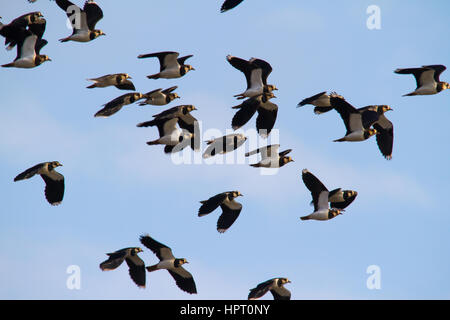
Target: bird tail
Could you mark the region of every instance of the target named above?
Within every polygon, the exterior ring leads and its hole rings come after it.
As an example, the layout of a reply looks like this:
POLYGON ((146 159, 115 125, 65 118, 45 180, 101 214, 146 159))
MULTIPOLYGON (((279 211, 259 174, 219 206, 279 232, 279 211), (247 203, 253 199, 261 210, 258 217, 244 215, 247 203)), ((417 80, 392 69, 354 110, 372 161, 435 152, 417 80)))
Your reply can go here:
POLYGON ((299 218, 304 221, 305 220, 310 220, 310 217, 308 216, 304 216, 299 218))
POLYGON ((8 64, 3 65, 1 66, 6 68, 13 67, 14 67, 14 63, 13 62, 8 64))
POLYGON ((154 266, 150 266, 146 267, 146 269, 148 272, 152 272, 158 270, 157 265, 152 265, 154 266))
POLYGON ((408 96, 414 96, 418 94, 414 92, 412 92, 404 95, 403 96, 403 97, 408 96))
POLYGON ((90 89, 98 87, 97 86, 97 84, 95 83, 87 87, 88 88, 90 89))
POLYGON ((342 138, 334 140, 332 141, 335 142, 341 142, 345 141, 345 137, 342 138))
POLYGON ((250 164, 250 166, 257 168, 261 166, 260 163, 256 163, 258 164, 250 164))
POLYGON ((60 42, 68 42, 70 39, 70 37, 66 37, 68 38, 59 39, 60 42))
POLYGON ((150 75, 146 77, 149 79, 159 79, 160 78, 159 74, 153 74, 155 75, 150 75))
POLYGON ((147 142, 147 145, 155 145, 159 144, 159 139, 158 139, 156 140, 155 140, 147 142))

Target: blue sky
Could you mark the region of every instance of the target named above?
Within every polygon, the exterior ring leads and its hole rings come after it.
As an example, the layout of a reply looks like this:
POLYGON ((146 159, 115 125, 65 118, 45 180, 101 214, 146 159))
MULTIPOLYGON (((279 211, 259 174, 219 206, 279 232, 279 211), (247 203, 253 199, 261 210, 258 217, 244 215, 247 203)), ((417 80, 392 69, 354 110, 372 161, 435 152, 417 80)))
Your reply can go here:
MULTIPOLYGON (((133 1, 131 5, 121 1, 98 1, 106 16, 97 25, 108 35, 89 43, 60 43, 56 41, 69 35, 64 14, 53 1, 39 0, 31 5, 25 0, 2 3, 2 19, 5 23, 25 13, 40 10, 48 21, 45 36, 49 43, 42 51, 54 60, 32 70, 1 69, 2 106, 0 110, 0 190, 2 197, 0 220, 0 299, 246 299, 249 289, 274 276, 288 276, 293 299, 450 299, 449 212, 446 202, 450 189, 448 120, 450 116, 449 92, 424 97, 401 97, 415 88, 414 77, 392 73, 396 68, 449 63, 448 16, 450 5, 447 1, 292 1, 246 0, 234 10, 219 14, 221 1, 197 0, 133 1), (257 57, 269 61, 274 69, 268 80, 279 88, 273 101, 280 107, 276 124, 282 148, 291 148, 294 160, 274 175, 264 175, 247 165, 174 165, 161 147, 144 144, 158 135, 154 128, 136 128, 136 124, 176 104, 193 104, 199 109, 193 113, 206 129, 229 130, 237 101, 232 96, 243 91, 245 84, 242 74, 226 62, 227 53, 244 58, 257 57), (387 115, 395 127, 393 159, 389 162, 381 156, 374 139, 359 143, 332 143, 346 132, 342 121, 335 111, 317 117, 310 106, 296 109, 298 101, 322 91, 337 91, 356 107, 374 104, 388 104, 395 110, 387 115), (175 256, 189 259, 188 269, 196 279, 198 294, 191 296, 179 290, 166 270, 148 274, 146 290, 138 289, 130 279, 125 265, 112 272, 101 272, 98 266, 106 257, 105 253, 131 246, 140 246, 139 235, 147 233, 173 249, 175 256), (129 105, 107 120, 92 117, 105 103, 126 92, 111 88, 88 90, 88 78, 119 72, 128 72, 140 93, 176 85, 181 99, 166 107, 129 105), (300 221, 299 217, 312 212, 311 197, 300 178, 303 167, 314 173, 330 190, 339 187, 358 191, 358 197, 344 214, 328 222, 300 221), (39 177, 13 184, 14 176, 38 162, 59 160, 64 166, 58 169, 66 177, 66 193, 61 206, 52 208, 43 197, 44 182, 39 177), (241 190, 243 209, 237 222, 224 234, 219 234, 215 227, 219 212, 198 219, 199 202, 226 190, 241 190), (157 59, 137 60, 139 54, 170 50, 195 56, 188 61, 197 69, 180 79, 149 80, 144 76, 158 72, 157 59), (368 5, 378 5, 381 10, 381 30, 369 30, 366 26, 368 5), (381 271, 381 290, 368 290, 366 267, 377 264, 381 271), (73 264, 81 268, 81 290, 68 290, 66 269, 73 264)), ((147 265, 156 263, 157 257, 145 249, 140 255, 147 265)), ((0 51, 1 64, 14 60, 15 52, 0 51)), ((450 81, 448 70, 441 75, 442 81, 450 81)), ((254 129, 254 118, 243 129, 254 129)))

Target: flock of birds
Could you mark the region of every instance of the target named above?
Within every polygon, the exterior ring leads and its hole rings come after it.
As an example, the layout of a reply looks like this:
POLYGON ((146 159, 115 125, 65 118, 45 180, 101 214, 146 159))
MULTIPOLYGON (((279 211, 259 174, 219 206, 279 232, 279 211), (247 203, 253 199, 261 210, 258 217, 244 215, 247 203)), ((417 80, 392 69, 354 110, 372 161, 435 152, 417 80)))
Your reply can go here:
MULTIPOLYGON (((337 93, 321 92, 300 102, 298 107, 310 104, 315 106, 314 111, 318 115, 335 109, 343 121, 347 130, 344 137, 334 140, 338 142, 346 141, 351 142, 364 141, 375 135, 380 152, 388 160, 392 158, 394 130, 392 122, 387 119, 385 112, 392 110, 389 105, 371 105, 356 109, 337 93)), ((231 125, 234 130, 241 128, 257 113, 256 126, 258 132, 264 139, 268 137, 276 122, 278 106, 269 100, 275 97, 276 86, 267 82, 273 68, 268 62, 258 58, 244 59, 229 55, 226 58, 230 65, 244 74, 247 86, 243 92, 235 95, 236 99, 245 101, 233 108, 238 110, 232 119, 231 125)), ((176 258, 169 247, 157 241, 148 235, 141 235, 140 242, 155 254, 160 261, 154 265, 148 267, 138 255, 143 250, 139 247, 126 248, 107 254, 109 259, 99 264, 102 271, 117 269, 124 261, 128 264, 130 278, 140 287, 146 287, 146 272, 167 269, 180 289, 190 294, 197 293, 194 277, 182 266, 189 262, 184 258, 176 258)), ((1 67, 33 68, 52 60, 46 55, 41 55, 40 51, 48 43, 43 37, 47 21, 39 11, 21 15, 7 24, 0 24, 0 33, 4 38, 8 51, 17 46, 17 58, 12 62, 1 67)), ((192 105, 179 105, 171 108, 153 116, 152 120, 140 123, 137 127, 157 127, 160 138, 150 141, 147 145, 164 145, 164 153, 178 152, 189 146, 195 151, 200 150, 197 119, 190 114, 197 109, 192 105)), ((357 191, 338 188, 331 191, 312 173, 305 168, 302 172, 302 179, 306 187, 311 193, 314 211, 300 220, 330 220, 341 214, 357 198, 357 191)), ((56 0, 56 4, 71 18, 75 7, 80 14, 78 23, 73 23, 73 34, 59 41, 89 42, 106 33, 94 28, 104 15, 99 5, 91 0, 86 1, 82 9, 67 0, 56 0)), ((141 105, 165 106, 180 97, 175 92, 177 85, 166 89, 157 89, 144 94, 136 92, 126 93, 107 103, 96 113, 94 117, 109 117, 120 111, 122 107, 137 102, 141 105)), ((201 202, 198 217, 208 215, 220 207, 222 211, 217 222, 217 231, 224 234, 239 217, 243 205, 234 199, 243 195, 238 191, 226 191, 201 202)), ((25 180, 39 174, 45 182, 45 197, 52 206, 62 203, 65 187, 64 176, 54 169, 63 165, 57 161, 39 163, 17 175, 13 181, 25 180)), ((418 68, 397 69, 394 73, 414 75, 418 87, 406 96, 436 94, 450 87, 449 83, 439 81, 439 76, 447 68, 442 65, 429 65, 418 68)), ((159 58, 160 72, 148 76, 149 79, 173 79, 182 77, 195 68, 185 63, 192 55, 180 57, 178 52, 168 51, 139 55, 138 59, 159 58)), ((279 152, 280 144, 273 144, 245 153, 246 158, 261 153, 261 160, 251 167, 280 168, 294 160, 288 156, 292 149, 279 152)), ((203 155, 203 159, 230 152, 244 144, 247 139, 243 134, 231 134, 205 142, 208 146, 203 155)), ((270 291, 275 299, 290 299, 291 293, 283 286, 291 281, 281 277, 264 281, 249 291, 248 299, 258 299, 270 291)), ((88 80, 93 82, 89 89, 113 86, 121 90, 135 90, 130 75, 124 73, 106 75, 88 80)), ((242 0, 226 0, 220 10, 224 12, 237 6, 242 0)))

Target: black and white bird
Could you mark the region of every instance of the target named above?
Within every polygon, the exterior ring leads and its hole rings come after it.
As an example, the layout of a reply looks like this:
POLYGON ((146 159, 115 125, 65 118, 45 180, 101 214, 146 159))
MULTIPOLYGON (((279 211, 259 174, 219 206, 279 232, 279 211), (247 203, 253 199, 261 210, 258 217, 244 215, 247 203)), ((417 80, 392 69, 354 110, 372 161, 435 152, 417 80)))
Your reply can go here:
POLYGON ((206 141, 208 146, 202 156, 205 159, 212 157, 218 154, 224 154, 235 150, 245 143, 247 139, 244 135, 239 133, 240 134, 231 134, 217 138, 206 141))
POLYGON ((115 86, 117 88, 121 90, 131 90, 136 91, 134 84, 129 80, 132 77, 126 73, 118 73, 116 74, 110 74, 106 75, 96 78, 91 78, 86 80, 94 82, 94 83, 86 88, 90 89, 95 88, 103 88, 111 86, 115 86))
POLYGON ((145 264, 143 260, 137 254, 144 251, 138 247, 131 247, 118 250, 112 253, 107 253, 108 259, 101 263, 100 264, 100 269, 103 271, 107 271, 114 270, 120 266, 124 260, 127 264, 129 269, 129 274, 131 278, 136 285, 141 288, 145 288, 146 282, 146 273, 145 264))
POLYGON ((327 93, 326 91, 319 93, 303 100, 299 103, 298 103, 297 107, 302 107, 302 106, 310 104, 315 106, 314 111, 315 114, 320 114, 325 113, 333 109, 333 108, 330 103, 330 97, 327 93))
POLYGON ((159 59, 160 67, 160 71, 159 73, 147 76, 147 78, 152 79, 156 79, 163 78, 168 79, 179 78, 183 76, 190 71, 195 69, 190 65, 185 64, 185 61, 194 55, 189 55, 179 58, 179 52, 167 51, 165 52, 161 52, 146 54, 142 54, 138 56, 139 59, 146 58, 155 57, 159 59))
POLYGON ((246 158, 247 157, 260 153, 261 153, 261 161, 255 164, 251 164, 252 167, 275 168, 279 168, 285 165, 290 162, 294 161, 290 156, 286 156, 293 150, 289 149, 279 152, 280 144, 275 144, 273 145, 265 146, 252 151, 245 154, 246 158))
POLYGON ((17 45, 17 55, 14 61, 10 63, 2 65, 2 67, 10 67, 30 69, 38 66, 47 61, 52 61, 47 55, 41 55, 40 51, 49 42, 42 38, 45 31, 46 25, 45 19, 41 18, 40 23, 35 25, 34 29, 27 29, 22 27, 18 24, 5 27, 0 26, 0 34, 4 36, 6 40, 5 41, 11 45, 17 45))
POLYGON ((168 153, 180 151, 189 145, 195 152, 199 150, 200 146, 199 135, 200 137, 198 120, 190 114, 190 112, 198 109, 192 105, 181 105, 169 109, 153 116, 155 118, 150 121, 139 123, 136 127, 144 127, 157 126, 160 135, 159 139, 152 141, 146 143, 150 145, 159 144, 165 144, 165 152, 168 153), (177 123, 181 129, 176 128, 177 123))
POLYGON ((103 109, 99 110, 94 116, 95 117, 101 117, 105 118, 110 116, 116 113, 121 110, 123 106, 131 104, 143 98, 143 95, 140 93, 135 92, 131 93, 128 93, 120 96, 105 104, 103 109))
POLYGON ((270 291, 273 296, 274 300, 291 300, 291 292, 284 287, 284 285, 291 282, 288 278, 274 278, 269 280, 268 280, 257 285, 255 288, 251 289, 248 296, 248 300, 255 300, 263 297, 266 293, 270 291))
POLYGON ((229 229, 239 216, 242 209, 242 204, 235 201, 235 198, 239 196, 244 196, 238 191, 231 191, 218 194, 204 201, 199 201, 202 205, 199 209, 198 216, 201 217, 206 215, 214 211, 220 206, 222 210, 222 213, 219 218, 217 222, 217 230, 219 233, 223 233, 229 229))
POLYGON ((248 61, 241 58, 235 57, 231 55, 227 55, 227 60, 233 67, 244 73, 246 79, 247 85, 247 89, 242 93, 234 96, 238 99, 243 99, 249 97, 254 97, 262 94, 266 92, 270 92, 278 89, 273 85, 267 84, 267 79, 271 72, 272 72, 272 68, 270 64, 262 59, 252 58, 248 61))
POLYGON ((232 127, 235 131, 240 128, 250 120, 256 112, 258 112, 258 116, 256 120, 256 127, 258 132, 262 137, 267 138, 274 126, 277 117, 278 109, 277 105, 269 101, 272 98, 276 98, 272 92, 268 92, 257 96, 246 99, 242 104, 232 107, 234 109, 239 109, 232 119, 232 127))
POLYGON ((362 117, 362 113, 347 102, 343 97, 333 93, 330 97, 330 102, 332 106, 340 115, 344 123, 347 130, 346 135, 342 138, 333 141, 336 142, 350 141, 353 142, 358 141, 362 141, 366 140, 377 133, 376 129, 364 127, 362 117))
POLYGON ((306 216, 302 216, 300 220, 329 220, 334 218, 338 215, 342 214, 343 209, 331 208, 329 206, 329 192, 328 190, 319 179, 306 169, 302 170, 302 179, 305 185, 311 193, 313 200, 314 212, 306 216))
POLYGON ((221 7, 221 11, 222 13, 234 8, 240 4, 240 3, 244 1, 245 0, 225 0, 222 5, 221 7))
POLYGON ((83 9, 82 9, 71 2, 67 0, 56 0, 57 5, 66 13, 73 29, 73 34, 59 41, 64 42, 72 41, 79 42, 89 42, 106 34, 101 30, 95 29, 96 25, 103 17, 103 11, 94 0, 87 0, 84 5, 83 9))
POLYGON ((163 90, 162 88, 157 89, 144 94, 145 101, 142 102, 138 105, 142 106, 147 105, 151 105, 160 106, 169 104, 169 103, 178 98, 180 98, 177 93, 173 92, 175 90, 179 87, 175 86, 168 88, 163 90))
POLYGON ((354 201, 358 194, 356 191, 350 190, 342 190, 342 188, 338 188, 329 192, 328 202, 330 202, 330 207, 333 208, 340 209, 344 209, 347 207, 354 201))
MULTIPOLYGON (((8 34, 15 31, 13 30, 17 28, 25 29, 30 31, 34 34, 38 34, 43 33, 42 28, 42 24, 46 25, 46 21, 43 17, 42 13, 38 11, 34 12, 28 13, 14 19, 10 24, 5 25, 0 22, 0 34, 5 36, 5 45, 7 46, 7 50, 12 50, 17 43, 14 39, 8 38, 8 34)), ((45 25, 44 28, 45 31, 45 25)))
POLYGON ((197 292, 196 285, 194 280, 192 274, 187 271, 183 266, 189 262, 184 258, 175 258, 172 252, 171 248, 155 240, 148 235, 144 235, 140 237, 141 244, 148 248, 157 256, 160 261, 156 264, 151 266, 146 267, 148 272, 152 272, 163 269, 167 270, 174 279, 178 287, 182 290, 190 294, 196 294, 197 292))
POLYGON ((442 91, 450 88, 450 84, 446 82, 442 82, 439 78, 441 73, 447 69, 444 65, 429 65, 419 68, 400 68, 393 71, 398 74, 411 74, 415 76, 417 88, 414 91, 408 94, 402 96, 428 95, 436 94, 442 91))
POLYGON ((385 112, 393 110, 390 106, 386 105, 372 105, 358 109, 362 116, 363 126, 366 128, 370 128, 371 126, 377 131, 376 138, 377 144, 380 151, 384 157, 388 160, 392 159, 393 146, 394 134, 394 128, 392 122, 385 117, 385 112))
POLYGON ((64 195, 65 185, 64 176, 54 169, 63 165, 57 161, 53 161, 51 162, 46 162, 38 164, 26 170, 15 177, 14 180, 16 182, 22 180, 28 179, 36 175, 40 175, 45 183, 45 196, 47 200, 50 204, 54 206, 58 205, 62 202, 64 195))

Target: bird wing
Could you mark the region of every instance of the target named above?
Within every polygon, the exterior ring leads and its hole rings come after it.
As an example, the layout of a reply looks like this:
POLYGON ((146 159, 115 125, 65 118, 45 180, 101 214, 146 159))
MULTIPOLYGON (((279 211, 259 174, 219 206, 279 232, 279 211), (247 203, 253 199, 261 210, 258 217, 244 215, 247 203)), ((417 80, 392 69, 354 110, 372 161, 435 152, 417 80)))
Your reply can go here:
POLYGON ((86 14, 86 20, 88 29, 92 31, 94 30, 96 25, 103 17, 103 13, 102 9, 98 6, 98 4, 94 2, 90 2, 86 1, 83 10, 86 14))
POLYGON ((170 248, 163 244, 155 240, 148 235, 140 236, 140 240, 143 245, 149 249, 161 260, 168 260, 175 259, 172 252, 171 248, 170 248))
POLYGON ((43 36, 45 32, 46 28, 46 20, 43 18, 40 19, 40 20, 34 23, 29 25, 29 29, 33 34, 37 35, 40 40, 43 36))
POLYGON ((240 4, 244 0, 225 0, 221 7, 221 11, 222 13, 227 11, 235 7, 240 4))
POLYGON ((157 57, 160 63, 160 71, 162 71, 167 68, 171 68, 178 65, 178 63, 177 59, 180 53, 171 51, 164 51, 166 52, 161 52, 146 54, 139 55, 138 58, 144 58, 157 57))
POLYGON ((245 125, 253 116, 255 114, 261 103, 261 100, 256 97, 252 97, 252 98, 247 99, 240 105, 233 108, 239 108, 239 109, 233 117, 232 120, 232 128, 235 130, 245 125))
POLYGON ((135 91, 136 89, 133 83, 129 80, 126 80, 121 83, 114 86, 121 90, 130 90, 135 91))
POLYGON ((427 83, 431 81, 432 83, 435 81, 434 78, 435 71, 432 69, 424 67, 420 68, 410 68, 396 69, 394 72, 398 74, 410 74, 414 75, 416 82, 416 84, 417 88, 418 88, 427 83))
POLYGON ((274 298, 274 300, 290 300, 291 298, 291 292, 288 290, 283 286, 274 286, 270 291, 272 294, 274 298))
POLYGON ((185 61, 190 58, 194 56, 192 55, 186 55, 188 56, 184 56, 177 59, 177 61, 180 66, 183 65, 184 65, 185 61))
POLYGON ((280 145, 278 144, 274 144, 272 145, 271 145, 259 148, 249 152, 244 155, 247 157, 257 154, 257 153, 261 153, 263 159, 266 158, 271 158, 277 156, 278 156, 278 152, 280 145))
POLYGON ((278 110, 278 106, 275 104, 268 101, 261 104, 257 111, 258 111, 258 116, 256 120, 256 127, 259 134, 263 137, 267 137, 270 133, 273 128, 276 121, 278 110))
POLYGON ((42 174, 41 176, 46 184, 45 191, 45 195, 48 202, 52 205, 58 205, 62 202, 64 194, 65 186, 64 180, 64 176, 52 169, 48 174, 42 174))
POLYGON ((374 128, 377 130, 376 140, 380 151, 386 159, 390 160, 392 157, 393 144, 394 134, 394 130, 392 122, 387 119, 383 114, 377 123, 374 124, 374 128))
POLYGON ((314 101, 318 99, 324 95, 326 95, 326 91, 319 93, 308 98, 303 99, 299 104, 298 102, 298 106, 303 106, 309 104, 313 104, 314 106, 314 101))
POLYGON ((305 185, 311 193, 313 200, 315 212, 320 208, 323 208, 324 206, 328 207, 328 189, 324 186, 322 182, 310 172, 305 169, 302 172, 302 179, 305 185))
POLYGON ((71 25, 73 29, 73 33, 76 33, 78 29, 79 30, 88 30, 87 19, 86 14, 82 9, 71 2, 67 0, 56 0, 57 5, 65 12, 70 21, 71 25))
POLYGON ((333 108, 339 113, 344 123, 347 130, 347 134, 355 131, 362 130, 363 126, 362 125, 361 115, 358 110, 348 103, 344 98, 337 96, 330 96, 330 103, 333 108))
POLYGON ((341 209, 345 209, 347 207, 354 201, 357 196, 357 194, 354 194, 343 201, 337 202, 331 202, 330 205, 331 208, 341 209))
POLYGON ((196 294, 197 292, 195 282, 192 275, 186 270, 181 266, 180 267, 176 267, 169 269, 167 269, 168 271, 174 279, 176 283, 177 286, 182 290, 188 293, 192 294, 196 294))
POLYGON ((255 288, 251 289, 250 290, 248 297, 248 300, 255 300, 260 298, 266 294, 274 283, 274 279, 270 279, 257 285, 255 288))
POLYGON ((178 88, 178 86, 173 86, 164 90, 161 91, 165 94, 168 94, 172 92, 178 88))
POLYGON ((215 210, 225 200, 227 196, 226 192, 215 195, 215 196, 212 197, 205 201, 202 201, 202 206, 199 208, 198 215, 200 217, 208 214, 215 210))
POLYGON ((447 69, 446 68, 444 65, 426 65, 428 66, 423 66, 424 68, 433 69, 434 71, 434 78, 435 82, 440 82, 440 74, 447 69))
POLYGON ((102 271, 106 271, 113 270, 120 266, 123 262, 128 254, 128 248, 124 249, 122 249, 112 253, 108 253, 109 258, 100 264, 100 268, 102 271))
POLYGON ((156 119, 165 119, 163 118, 169 119, 174 117, 178 117, 182 115, 182 107, 184 106, 176 106, 163 111, 163 112, 160 113, 153 116, 156 119))
POLYGON ((363 128, 367 129, 371 127, 374 123, 378 121, 380 116, 376 110, 372 107, 374 106, 369 106, 358 109, 361 115, 361 119, 363 128))
POLYGON ((219 206, 221 207, 223 212, 222 213, 219 218, 217 224, 217 228, 218 232, 222 233, 226 231, 236 220, 239 216, 240 213, 242 209, 242 204, 241 204, 233 200, 234 199, 228 202, 224 202, 219 206))
POLYGON ((170 135, 174 132, 178 130, 176 126, 178 122, 178 118, 173 118, 165 121, 164 120, 160 122, 162 124, 160 125, 158 125, 159 132, 161 136, 159 137, 170 135))
POLYGON ((241 58, 236 57, 229 55, 227 57, 227 61, 235 68, 244 73, 247 83, 247 89, 252 87, 252 81, 256 82, 260 81, 262 86, 262 81, 261 77, 262 75, 261 69, 257 67, 259 66, 253 64, 248 61, 241 58), (258 71, 254 73, 253 71, 256 71, 257 69, 258 71))
POLYGON ((267 62, 261 59, 256 58, 252 58, 249 62, 261 69, 261 75, 262 83, 265 85, 267 85, 267 79, 271 72, 272 72, 272 68, 270 64, 267 62))
POLYGON ((31 178, 32 177, 37 174, 39 170, 45 163, 40 163, 26 170, 15 177, 14 180, 15 182, 18 181, 31 178))
POLYGON ((131 278, 136 284, 137 285, 142 288, 145 288, 146 280, 146 273, 145 264, 143 260, 136 254, 137 255, 128 255, 125 260, 129 268, 129 274, 131 278))

